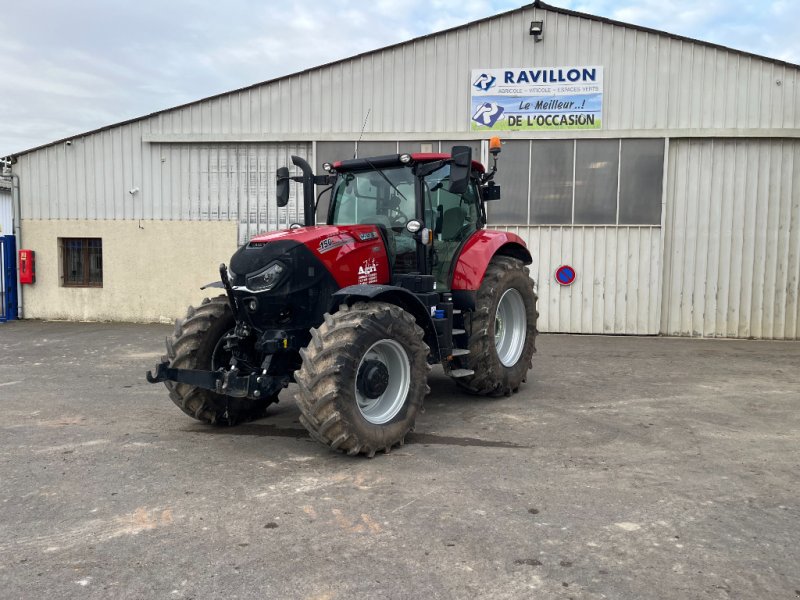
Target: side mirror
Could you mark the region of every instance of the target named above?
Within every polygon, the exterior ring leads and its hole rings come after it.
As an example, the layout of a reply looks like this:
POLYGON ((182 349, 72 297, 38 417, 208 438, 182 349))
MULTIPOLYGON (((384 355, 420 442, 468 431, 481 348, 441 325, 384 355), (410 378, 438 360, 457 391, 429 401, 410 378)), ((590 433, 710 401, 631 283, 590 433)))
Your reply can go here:
POLYGON ((452 161, 450 169, 450 179, 449 192, 458 195, 465 193, 468 187, 470 178, 472 158, 472 149, 468 146, 453 146, 451 151, 452 161))
POLYGON ((277 197, 277 206, 282 208, 287 206, 289 198, 289 185, 290 179, 288 167, 281 167, 277 169, 277 189, 276 193, 277 197))

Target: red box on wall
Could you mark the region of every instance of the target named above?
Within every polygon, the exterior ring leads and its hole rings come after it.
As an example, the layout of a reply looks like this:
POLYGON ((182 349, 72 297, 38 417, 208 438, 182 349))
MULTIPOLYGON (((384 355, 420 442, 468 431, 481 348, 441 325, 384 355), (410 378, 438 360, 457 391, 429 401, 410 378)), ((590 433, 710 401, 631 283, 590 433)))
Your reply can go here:
POLYGON ((33 250, 25 249, 21 249, 18 251, 19 259, 18 271, 19 275, 19 280, 21 284, 31 284, 35 283, 35 253, 33 250))

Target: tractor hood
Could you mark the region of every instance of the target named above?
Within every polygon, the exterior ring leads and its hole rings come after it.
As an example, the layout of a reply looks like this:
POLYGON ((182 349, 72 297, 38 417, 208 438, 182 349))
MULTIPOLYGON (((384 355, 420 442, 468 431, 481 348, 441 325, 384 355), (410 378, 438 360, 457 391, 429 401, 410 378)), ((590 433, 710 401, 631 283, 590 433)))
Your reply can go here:
POLYGON ((313 240, 328 236, 337 234, 341 228, 337 226, 323 225, 281 230, 260 234, 253 237, 248 245, 262 245, 270 242, 292 240, 306 245, 313 240))
POLYGON ((385 284, 389 282, 389 265, 382 236, 376 225, 348 225, 336 226, 324 225, 304 227, 267 233, 254 237, 234 254, 230 261, 230 269, 233 273, 232 282, 234 286, 243 286, 247 275, 257 272, 276 260, 289 259, 288 267, 293 269, 323 267, 333 278, 340 288, 361 283, 385 284), (303 259, 298 262, 297 255, 302 255, 303 259))

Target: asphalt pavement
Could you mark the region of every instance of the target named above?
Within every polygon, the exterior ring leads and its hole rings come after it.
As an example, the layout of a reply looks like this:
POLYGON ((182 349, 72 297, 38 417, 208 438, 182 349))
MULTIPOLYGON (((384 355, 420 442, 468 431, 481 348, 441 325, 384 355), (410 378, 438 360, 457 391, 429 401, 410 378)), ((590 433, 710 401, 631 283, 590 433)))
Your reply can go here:
POLYGON ((169 401, 164 385, 148 385, 143 375, 160 357, 169 326, 25 321, 0 324, 0 598, 300 598, 304 599, 409 598, 800 598, 800 343, 782 342, 542 335, 529 381, 511 398, 485 399, 465 395, 435 367, 426 408, 404 447, 372 459, 337 455, 311 439, 300 425, 290 386, 266 419, 233 428, 208 427, 190 419, 169 401))

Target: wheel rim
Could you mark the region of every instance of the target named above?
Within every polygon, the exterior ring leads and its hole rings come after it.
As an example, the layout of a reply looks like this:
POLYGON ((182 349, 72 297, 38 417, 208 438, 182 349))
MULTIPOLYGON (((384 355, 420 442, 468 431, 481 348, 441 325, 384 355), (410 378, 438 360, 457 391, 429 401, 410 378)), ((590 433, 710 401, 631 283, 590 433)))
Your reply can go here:
POLYGON ((377 361, 385 365, 389 375, 385 390, 375 398, 369 397, 359 389, 358 385, 355 386, 355 394, 359 410, 364 418, 369 422, 377 425, 384 424, 392 420, 398 413, 405 403, 410 386, 410 378, 411 369, 409 357, 401 344, 394 340, 384 339, 375 343, 369 348, 360 361, 357 373, 361 373, 365 363, 377 361))
POLYGON ((506 367, 511 367, 515 365, 521 356, 525 344, 527 324, 525 305, 521 294, 513 287, 504 292, 498 304, 495 319, 495 346, 499 360, 506 367))

